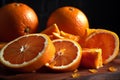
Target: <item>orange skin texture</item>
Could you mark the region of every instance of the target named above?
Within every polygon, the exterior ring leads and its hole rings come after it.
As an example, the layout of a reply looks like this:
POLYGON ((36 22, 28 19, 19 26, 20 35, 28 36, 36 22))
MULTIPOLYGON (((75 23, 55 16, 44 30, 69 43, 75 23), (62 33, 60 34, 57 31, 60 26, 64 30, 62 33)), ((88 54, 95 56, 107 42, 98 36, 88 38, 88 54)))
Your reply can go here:
POLYGON ((10 4, 3 6, 0 10, 0 41, 10 41, 20 36, 24 35, 28 33, 33 33, 37 31, 38 26, 39 22, 38 23, 38 18, 34 10, 27 5, 22 3, 10 3, 10 4))
POLYGON ((65 32, 81 36, 82 38, 84 36, 87 28, 89 28, 89 25, 88 20, 85 14, 80 10, 74 7, 68 6, 64 7, 59 8, 52 13, 49 18, 47 22, 47 27, 48 27, 53 24, 56 23, 57 24, 59 29, 65 32))

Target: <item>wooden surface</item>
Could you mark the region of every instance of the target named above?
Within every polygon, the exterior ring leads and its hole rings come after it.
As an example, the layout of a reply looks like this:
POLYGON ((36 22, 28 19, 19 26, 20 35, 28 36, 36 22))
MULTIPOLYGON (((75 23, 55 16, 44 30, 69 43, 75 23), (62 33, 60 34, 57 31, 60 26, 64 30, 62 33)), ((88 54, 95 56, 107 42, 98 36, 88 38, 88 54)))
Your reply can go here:
POLYGON ((111 62, 110 63, 105 65, 101 68, 97 70, 99 72, 95 73, 92 73, 87 70, 89 69, 80 68, 78 73, 81 75, 77 78, 73 78, 70 76, 74 73, 73 72, 57 73, 45 70, 44 69, 44 68, 39 70, 39 71, 32 73, 18 73, 10 71, 9 71, 5 69, 1 66, 0 69, 0 80, 120 80, 120 52, 119 55, 115 58, 117 59, 115 59, 111 62), (112 66, 118 69, 117 70, 116 72, 111 72, 107 69, 112 66))

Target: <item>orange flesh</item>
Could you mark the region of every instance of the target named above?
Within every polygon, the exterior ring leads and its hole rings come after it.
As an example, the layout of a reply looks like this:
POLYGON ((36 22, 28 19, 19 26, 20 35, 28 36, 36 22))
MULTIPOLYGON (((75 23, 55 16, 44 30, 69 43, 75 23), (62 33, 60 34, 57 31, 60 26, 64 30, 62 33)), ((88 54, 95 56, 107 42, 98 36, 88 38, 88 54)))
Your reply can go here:
POLYGON ((67 41, 65 41, 59 42, 61 41, 57 42, 59 41, 55 42, 54 43, 56 49, 56 53, 55 56, 54 61, 49 64, 54 64, 54 66, 58 66, 67 65, 73 61, 76 57, 76 55, 77 57, 76 52, 78 52, 76 46, 75 48, 74 44, 67 41))
POLYGON ((39 52, 41 52, 43 50, 44 46, 45 39, 44 38, 39 36, 40 37, 36 36, 37 37, 33 36, 35 37, 30 36, 29 37, 25 37, 13 43, 6 48, 4 52, 4 55, 3 55, 6 61, 8 61, 13 64, 22 64, 23 63, 31 60, 37 56, 38 56, 39 52))
POLYGON ((108 34, 104 33, 99 33, 101 34, 97 34, 94 36, 91 37, 93 38, 88 39, 85 44, 86 44, 85 47, 90 48, 101 48, 102 49, 103 61, 104 61, 110 57, 108 56, 111 56, 113 54, 115 46, 115 42, 114 44, 115 40, 114 37, 108 34))
POLYGON ((91 49, 87 48, 89 49, 83 48, 82 55, 81 65, 88 68, 97 68, 102 67, 102 56, 100 50, 96 49, 91 49))

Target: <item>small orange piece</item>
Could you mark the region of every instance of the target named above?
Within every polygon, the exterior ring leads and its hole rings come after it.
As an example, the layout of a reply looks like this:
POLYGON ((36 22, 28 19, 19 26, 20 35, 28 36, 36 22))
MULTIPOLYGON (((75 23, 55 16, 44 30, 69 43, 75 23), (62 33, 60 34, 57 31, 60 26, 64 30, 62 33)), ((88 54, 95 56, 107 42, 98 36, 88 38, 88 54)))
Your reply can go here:
POLYGON ((80 65, 87 68, 96 68, 97 69, 103 66, 102 63, 103 65, 102 60, 102 50, 97 48, 93 48, 91 49, 87 48, 83 48, 82 52, 82 56, 81 63, 80 65))
POLYGON ((96 29, 96 31, 91 34, 86 38, 84 43, 85 43, 84 47, 87 48, 101 48, 102 50, 103 65, 104 64, 106 64, 110 62, 118 55, 119 49, 119 38, 117 34, 111 31, 103 29, 96 29))
POLYGON ((82 46, 80 47, 84 47, 85 40, 88 36, 96 31, 96 29, 87 28, 84 36, 79 38, 79 39, 78 43, 82 46))
POLYGON ((53 32, 60 34, 60 32, 57 25, 55 24, 51 24, 53 25, 49 25, 51 26, 47 28, 40 33, 43 33, 49 35, 53 35, 53 32))
POLYGON ((80 36, 67 33, 63 31, 60 31, 60 35, 59 33, 54 33, 53 31, 53 36, 57 39, 70 39, 75 41, 79 41, 80 37, 80 36))
POLYGON ((52 40, 57 38, 54 36, 54 32, 55 33, 59 35, 60 35, 60 32, 57 25, 56 24, 52 24, 52 25, 41 32, 42 33, 47 34, 50 38, 52 40))
POLYGON ((5 66, 12 69, 25 72, 31 72, 36 70, 42 67, 43 66, 54 57, 55 53, 55 48, 52 42, 48 36, 44 34, 27 34, 29 35, 25 35, 18 38, 10 42, 3 47, 1 51, 0 58, 1 63, 5 66))
POLYGON ((60 35, 65 38, 70 39, 75 41, 79 41, 80 37, 80 36, 67 33, 63 31, 60 31, 60 35))
POLYGON ((89 25, 88 20, 86 16, 80 9, 70 6, 64 6, 66 7, 62 7, 55 10, 49 17, 47 23, 47 27, 48 27, 53 24, 56 23, 58 26, 60 30, 61 32, 61 30, 68 33, 78 35, 82 37, 84 36, 87 28, 89 28, 89 25))
POLYGON ((13 2, 15 3, 10 3, 0 8, 0 41, 4 41, 2 42, 7 41, 5 42, 10 41, 20 36, 30 33, 35 33, 37 30, 39 24, 38 17, 34 10, 29 6, 23 3, 19 3, 13 2))
POLYGON ((98 72, 97 69, 89 69, 88 71, 92 73, 97 73, 98 72))
POLYGON ((111 66, 107 69, 111 72, 116 72, 117 70, 117 68, 113 66, 111 66))
POLYGON ((54 40, 53 41, 54 45, 56 49, 55 57, 52 59, 54 60, 52 60, 46 64, 46 66, 55 71, 65 72, 66 71, 72 71, 78 68, 81 60, 82 50, 79 44, 76 42, 72 40, 68 39, 56 39, 54 40))

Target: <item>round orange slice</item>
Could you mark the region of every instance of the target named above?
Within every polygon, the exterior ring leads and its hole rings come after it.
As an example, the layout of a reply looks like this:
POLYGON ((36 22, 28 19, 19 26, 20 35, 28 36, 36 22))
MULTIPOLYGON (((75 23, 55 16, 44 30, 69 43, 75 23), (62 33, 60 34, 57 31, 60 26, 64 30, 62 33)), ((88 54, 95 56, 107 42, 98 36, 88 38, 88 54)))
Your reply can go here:
POLYGON ((56 49, 55 57, 50 62, 46 63, 46 66, 55 71, 65 72, 66 71, 72 71, 78 68, 79 65, 81 60, 82 50, 80 45, 76 42, 72 40, 68 39, 55 39, 57 40, 53 40, 53 43, 56 49))
POLYGON ((88 48, 101 48, 102 50, 103 65, 104 64, 106 64, 110 62, 118 55, 119 49, 119 39, 118 35, 114 32, 108 30, 100 29, 96 29, 96 31, 88 36, 85 40, 85 46, 83 47, 88 48))
POLYGON ((14 69, 20 71, 27 72, 31 72, 36 70, 40 68, 53 58, 55 53, 55 48, 52 42, 48 36, 44 34, 27 34, 29 35, 25 35, 18 38, 10 42, 3 47, 1 51, 0 58, 1 63, 5 66, 9 68, 14 69))

